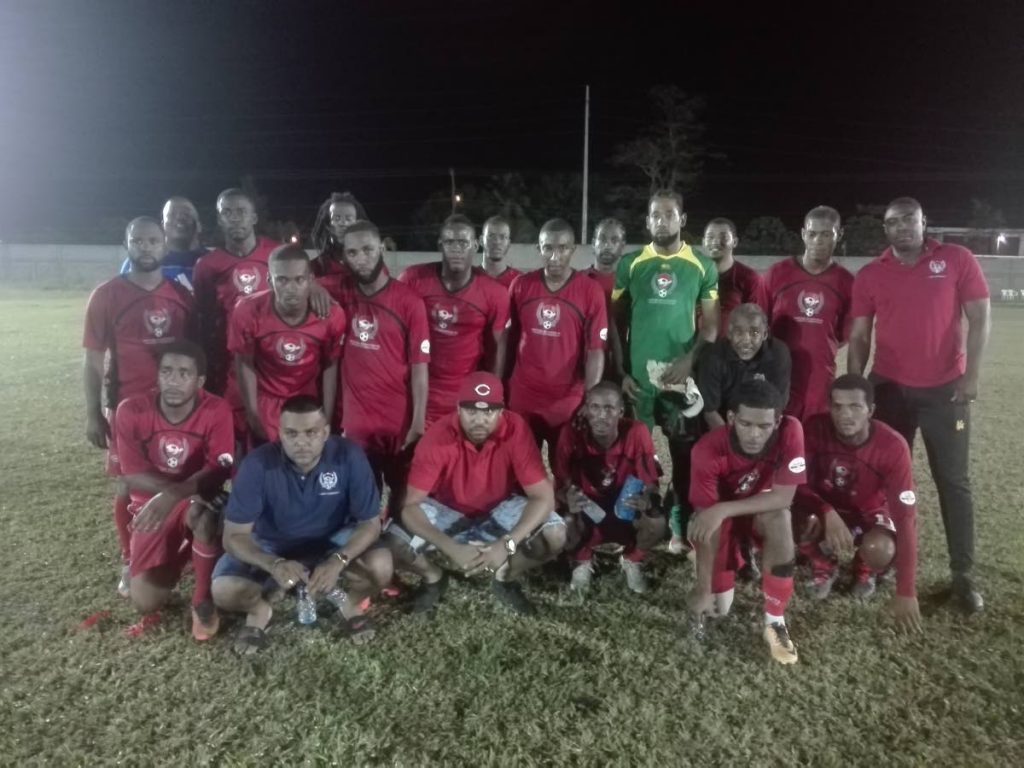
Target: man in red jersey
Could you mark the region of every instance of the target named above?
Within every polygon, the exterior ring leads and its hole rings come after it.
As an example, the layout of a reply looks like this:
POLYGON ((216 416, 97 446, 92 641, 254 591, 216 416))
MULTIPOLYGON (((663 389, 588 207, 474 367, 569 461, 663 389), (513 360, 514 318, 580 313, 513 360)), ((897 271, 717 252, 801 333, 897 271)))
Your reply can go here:
POLYGON ((417 446, 409 477, 409 486, 399 525, 390 527, 390 545, 397 561, 424 578, 411 610, 430 619, 447 586, 446 573, 422 554, 432 546, 446 556, 463 574, 493 573, 492 589, 497 600, 518 615, 532 615, 536 610, 523 593, 516 577, 557 556, 565 546, 565 524, 555 511, 553 490, 530 430, 520 415, 505 411, 502 381, 488 372, 474 372, 465 379, 457 395, 458 407, 447 417, 435 423, 417 446))
POLYGON ((842 233, 840 216, 836 210, 827 206, 819 206, 808 212, 801 232, 805 247, 804 255, 775 263, 766 276, 765 284, 770 303, 771 333, 789 347, 792 363, 791 391, 786 413, 799 419, 828 410, 828 389, 835 376, 837 349, 846 341, 850 319, 849 312, 854 277, 848 270, 833 261, 833 253, 842 233))
POLYGON ((244 432, 244 411, 231 370, 232 365, 226 344, 230 316, 239 298, 250 296, 268 288, 268 256, 280 244, 267 238, 256 236, 255 229, 258 219, 253 202, 241 189, 230 188, 224 191, 216 199, 218 222, 225 245, 202 256, 196 265, 193 275, 200 330, 209 363, 207 390, 226 397, 236 411, 236 431, 244 432))
POLYGON ((341 368, 342 427, 345 436, 363 448, 379 483, 383 477, 390 491, 389 508, 394 512, 399 509, 412 449, 424 432, 429 383, 430 337, 426 313, 422 299, 407 285, 391 278, 384 269, 383 248, 378 228, 370 222, 360 220, 347 228, 344 238, 344 257, 355 278, 342 285, 340 297, 349 325, 341 368))
POLYGON ((905 441, 896 431, 871 417, 874 411, 874 388, 868 380, 854 373, 837 377, 830 390, 830 413, 813 415, 804 425, 808 483, 798 489, 793 508, 794 531, 801 552, 811 561, 813 572, 812 592, 817 599, 827 598, 839 572, 836 556, 856 548, 853 566, 855 579, 853 595, 866 600, 876 592, 876 574, 885 568, 871 568, 860 552, 893 548, 898 588, 890 606, 900 627, 920 630, 920 615, 915 586, 917 561, 916 500, 910 451, 905 441))
POLYGON ((123 477, 131 496, 132 527, 131 542, 131 598, 138 611, 151 615, 165 605, 187 561, 191 561, 196 576, 192 602, 193 638, 202 642, 216 634, 220 623, 210 593, 212 573, 221 552, 219 544, 220 511, 209 504, 220 492, 233 464, 233 434, 231 410, 223 400, 202 390, 206 359, 198 345, 185 341, 164 347, 158 363, 158 394, 140 394, 121 401, 116 421, 123 477))
POLYGON ((574 232, 570 224, 562 219, 551 219, 543 225, 539 234, 539 249, 544 261, 544 268, 523 275, 510 288, 511 337, 518 340, 510 382, 509 408, 525 417, 539 443, 547 441, 549 458, 553 458, 560 429, 573 415, 582 402, 585 391, 600 382, 604 366, 604 348, 608 337, 607 300, 599 284, 569 266, 576 248, 574 232))
POLYGON ((455 213, 442 224, 439 239, 441 262, 415 265, 406 269, 398 279, 411 287, 424 301, 430 325, 431 353, 426 425, 452 414, 460 385, 468 374, 484 368, 502 378, 505 365, 509 299, 507 290, 470 262, 477 245, 474 227, 467 217, 455 213))
POLYGON ((344 262, 342 251, 342 241, 345 229, 355 221, 367 218, 365 210, 353 194, 346 192, 339 193, 335 192, 321 205, 312 229, 311 236, 313 246, 319 254, 312 262, 314 276, 318 278, 326 275, 338 273, 347 276, 351 274, 344 262))
POLYGON ((768 303, 763 279, 757 271, 734 258, 734 251, 739 243, 735 225, 730 219, 721 217, 710 220, 704 229, 703 240, 704 249, 715 263, 718 271, 719 318, 718 331, 718 339, 726 338, 729 327, 729 316, 733 309, 743 304, 756 304, 764 309, 768 303))
POLYGON ((310 262, 305 251, 297 245, 284 245, 270 255, 269 268, 271 291, 240 299, 230 319, 228 350, 235 360, 240 391, 246 413, 250 446, 277 440, 280 408, 284 401, 295 395, 308 395, 322 400, 329 424, 336 397, 338 366, 347 326, 344 310, 332 303, 327 319, 322 319, 311 310, 310 297, 313 281, 310 262))
POLYGON ((795 557, 789 508, 798 486, 805 482, 805 463, 802 428, 798 420, 782 414, 781 395, 769 382, 753 379, 738 388, 728 415, 729 424, 704 435, 693 449, 690 500, 695 512, 687 532, 697 551, 697 580, 688 602, 697 622, 698 636, 703 636, 703 615, 724 616, 731 607, 734 591, 736 565, 733 538, 754 535, 763 540, 762 586, 765 616, 764 637, 774 660, 783 664, 795 664, 799 658, 785 623, 784 612, 792 595, 795 557))
MULTIPOLYGON (((160 348, 192 334, 194 317, 192 296, 180 283, 166 280, 160 268, 167 249, 164 233, 157 220, 140 216, 126 227, 125 242, 131 270, 104 283, 93 292, 87 306, 83 342, 85 350, 84 378, 87 422, 86 433, 89 443, 108 450, 107 473, 116 478, 119 474, 116 429, 108 420, 121 400, 154 389, 157 379, 157 355, 160 348), (106 386, 105 408, 102 396, 104 377, 106 386)), ((129 591, 129 499, 127 490, 120 482, 115 492, 114 517, 123 561, 118 592, 127 598, 129 591)))
POLYGON ((949 553, 953 595, 960 607, 972 614, 983 609, 983 600, 972 581, 974 558, 974 511, 969 472, 970 404, 977 397, 981 362, 991 326, 989 288, 976 259, 968 249, 925 237, 926 220, 918 201, 900 197, 888 206, 883 224, 890 247, 858 273, 854 291, 853 313, 854 323, 848 357, 848 371, 863 374, 868 363, 873 330, 877 349, 870 378, 875 386, 878 419, 892 426, 912 445, 918 426, 922 432, 932 476, 936 484, 949 553), (966 315, 968 327, 965 341, 961 321, 966 315))
POLYGON ((487 275, 496 280, 508 290, 515 278, 524 273, 506 264, 506 260, 511 244, 511 230, 509 222, 503 217, 498 214, 489 218, 484 224, 482 232, 483 246, 483 268, 487 275))
POLYGON ((600 284, 610 302, 615 283, 617 268, 626 244, 625 226, 618 220, 614 218, 606 218, 599 222, 594 229, 593 249, 594 253, 594 262, 585 272, 600 284))
POLYGON ((595 548, 604 543, 618 543, 625 547, 619 561, 629 589, 636 594, 647 593, 648 583, 641 567, 647 555, 646 548, 662 539, 667 531, 667 523, 660 509, 659 478, 661 473, 650 432, 642 422, 625 418, 622 391, 616 383, 604 381, 587 391, 582 416, 562 426, 553 467, 559 510, 582 535, 577 545, 572 547, 573 570, 571 580, 572 589, 583 594, 589 590, 594 575, 593 557, 595 548), (641 491, 619 501, 625 486, 631 477, 644 485, 641 491))

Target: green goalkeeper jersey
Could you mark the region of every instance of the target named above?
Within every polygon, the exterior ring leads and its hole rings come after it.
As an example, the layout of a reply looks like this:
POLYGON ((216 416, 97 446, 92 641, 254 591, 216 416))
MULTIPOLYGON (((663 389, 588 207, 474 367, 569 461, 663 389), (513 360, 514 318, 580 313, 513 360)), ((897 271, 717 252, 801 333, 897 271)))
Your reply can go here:
POLYGON ((676 253, 668 255, 657 254, 651 244, 641 250, 624 255, 618 265, 612 298, 617 301, 627 292, 631 310, 629 333, 631 372, 638 381, 647 382, 646 361, 669 362, 688 352, 695 345, 696 327, 696 307, 701 300, 718 300, 718 276, 715 264, 703 251, 684 243, 676 253))

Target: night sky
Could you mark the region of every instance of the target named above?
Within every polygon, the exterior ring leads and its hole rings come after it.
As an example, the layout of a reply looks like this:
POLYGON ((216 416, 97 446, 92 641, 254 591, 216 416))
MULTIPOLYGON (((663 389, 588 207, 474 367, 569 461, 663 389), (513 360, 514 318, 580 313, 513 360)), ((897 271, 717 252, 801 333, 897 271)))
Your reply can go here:
POLYGON ((686 208, 695 220, 726 214, 742 223, 757 215, 778 215, 797 228, 803 211, 823 202, 846 213, 908 193, 922 200, 933 224, 965 224, 973 197, 1003 210, 1009 225, 1024 226, 1024 13, 1020 3, 760 3, 756 13, 728 3, 628 3, 597 13, 597 3, 399 2, 332 3, 0 1, 0 239, 155 211, 169 194, 186 194, 208 212, 217 191, 252 173, 275 218, 292 218, 308 228, 317 204, 332 190, 352 189, 380 224, 401 234, 416 206, 432 191, 445 188, 450 165, 466 183, 500 172, 574 171, 582 164, 583 84, 592 88, 592 172, 608 172, 613 147, 642 129, 649 111, 646 90, 657 83, 673 83, 706 99, 707 142, 725 158, 713 160, 686 208))

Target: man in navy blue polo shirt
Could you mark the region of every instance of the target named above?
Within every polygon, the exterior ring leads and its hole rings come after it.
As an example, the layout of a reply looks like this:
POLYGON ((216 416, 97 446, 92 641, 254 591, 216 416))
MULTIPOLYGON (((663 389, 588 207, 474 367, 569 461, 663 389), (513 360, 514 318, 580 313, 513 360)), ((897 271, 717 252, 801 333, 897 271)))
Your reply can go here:
POLYGON ((282 405, 278 442, 265 444, 247 456, 239 470, 225 514, 223 542, 225 551, 214 572, 212 588, 215 605, 226 611, 246 612, 246 624, 236 639, 236 651, 243 654, 253 653, 268 645, 265 631, 273 612, 263 593, 276 582, 285 591, 304 584, 313 598, 331 595, 355 643, 372 640, 373 626, 359 608, 365 598, 376 594, 392 579, 391 552, 375 546, 381 533, 379 493, 369 464, 361 448, 343 438, 329 436, 329 425, 320 403, 310 396, 295 396, 282 405), (346 592, 335 591, 343 574, 346 592))

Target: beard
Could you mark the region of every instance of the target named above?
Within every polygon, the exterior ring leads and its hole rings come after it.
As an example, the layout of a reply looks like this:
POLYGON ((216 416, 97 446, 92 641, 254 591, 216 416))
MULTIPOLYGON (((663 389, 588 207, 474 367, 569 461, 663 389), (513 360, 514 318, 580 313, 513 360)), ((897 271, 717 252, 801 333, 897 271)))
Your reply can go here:
POLYGON ((653 242, 656 246, 663 247, 667 247, 673 245, 679 237, 679 233, 674 234, 665 234, 661 235, 655 234, 653 238, 653 242))
POLYGON ((359 283, 363 285, 369 285, 376 282, 384 268, 384 262, 383 257, 380 257, 376 265, 370 273, 366 276, 356 275, 356 278, 359 283))
POLYGON ((160 270, 161 266, 161 261, 155 260, 151 263, 145 263, 133 257, 129 257, 132 271, 143 273, 151 273, 160 270))

